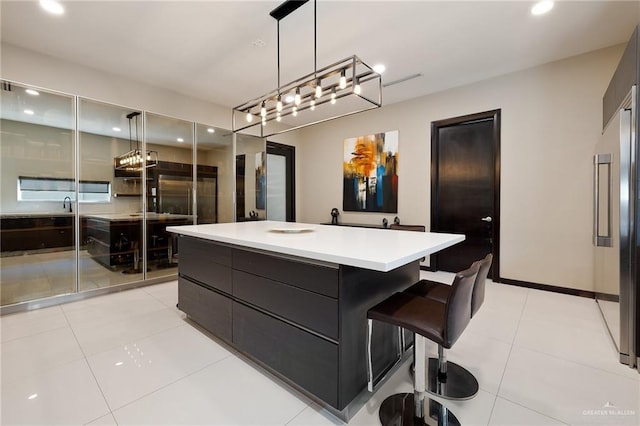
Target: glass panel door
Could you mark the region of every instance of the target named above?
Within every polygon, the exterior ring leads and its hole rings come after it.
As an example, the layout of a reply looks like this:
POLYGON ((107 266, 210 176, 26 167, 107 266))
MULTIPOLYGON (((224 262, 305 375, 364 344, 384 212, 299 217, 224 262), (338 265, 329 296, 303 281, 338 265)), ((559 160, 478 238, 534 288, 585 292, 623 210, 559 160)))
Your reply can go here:
POLYGON ((193 159, 194 123, 151 113, 146 113, 145 129, 146 151, 157 153, 158 164, 147 169, 147 209, 145 214, 146 220, 146 256, 148 269, 147 278, 153 278, 176 274, 178 262, 177 238, 166 230, 167 226, 193 224, 195 215, 194 208, 193 159))
POLYGON ((144 280, 142 262, 142 163, 136 160, 141 147, 142 116, 140 111, 85 99, 79 99, 79 169, 80 183, 89 182, 103 190, 106 184, 108 195, 106 199, 95 197, 79 204, 79 210, 82 224, 79 254, 79 290, 83 291, 144 280))
POLYGON ((265 220, 266 216, 266 148, 265 140, 259 137, 248 135, 236 134, 236 221, 261 220, 265 220))
POLYGON ((2 81, 2 91, 0 113, 0 163, 1 177, 0 230, 0 297, 2 306, 26 301, 76 292, 76 278, 75 225, 77 216, 75 178, 75 118, 73 97, 2 81))
POLYGON ((233 205, 233 155, 232 132, 228 130, 196 123, 197 170, 197 224, 216 223, 234 222, 233 205))

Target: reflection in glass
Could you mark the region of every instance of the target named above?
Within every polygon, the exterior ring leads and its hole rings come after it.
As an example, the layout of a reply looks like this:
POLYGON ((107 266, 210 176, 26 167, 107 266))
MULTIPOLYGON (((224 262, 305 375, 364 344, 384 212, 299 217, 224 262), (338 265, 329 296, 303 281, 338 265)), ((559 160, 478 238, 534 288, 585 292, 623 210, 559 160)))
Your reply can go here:
POLYGON ((266 145, 263 138, 248 135, 236 134, 236 221, 261 220, 265 220, 266 216, 266 145))
POLYGON ((156 151, 159 159, 157 166, 147 169, 146 255, 148 270, 147 277, 152 278, 176 274, 178 262, 177 238, 165 230, 167 226, 192 224, 194 219, 193 162, 193 123, 155 114, 145 113, 145 128, 146 150, 156 151))
POLYGON ((111 193, 107 200, 100 200, 80 204, 79 209, 82 225, 79 256, 79 290, 82 291, 139 281, 143 279, 142 250, 142 167, 130 167, 126 170, 115 168, 117 158, 135 148, 142 130, 142 118, 139 111, 85 99, 79 99, 79 172, 81 181, 107 182, 111 188, 111 193))
POLYGON ((27 86, 2 81, 2 91, 0 113, 0 168, 1 174, 0 233, 0 304, 5 305, 57 295, 75 292, 76 257, 75 252, 75 215, 74 102, 72 97, 39 90, 35 93, 27 86), (37 188, 46 189, 40 193, 37 188))
POLYGON ((216 223, 234 222, 233 207, 233 154, 232 131, 196 123, 197 165, 197 224, 216 223))

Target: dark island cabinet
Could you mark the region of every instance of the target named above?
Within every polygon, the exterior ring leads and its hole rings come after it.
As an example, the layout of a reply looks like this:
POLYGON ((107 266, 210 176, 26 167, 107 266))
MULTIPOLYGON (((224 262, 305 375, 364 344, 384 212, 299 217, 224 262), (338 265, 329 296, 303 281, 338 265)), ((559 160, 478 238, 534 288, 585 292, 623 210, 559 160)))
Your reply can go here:
MULTIPOLYGON (((418 280, 419 264, 418 260, 388 272, 382 272, 285 256, 281 254, 228 245, 204 239, 179 235, 180 258, 178 307, 193 320, 272 373, 336 413, 342 412, 366 387, 366 310, 398 290, 402 290, 418 280)), ((372 340, 374 371, 382 373, 397 360, 396 329, 381 324, 375 327, 372 340)))

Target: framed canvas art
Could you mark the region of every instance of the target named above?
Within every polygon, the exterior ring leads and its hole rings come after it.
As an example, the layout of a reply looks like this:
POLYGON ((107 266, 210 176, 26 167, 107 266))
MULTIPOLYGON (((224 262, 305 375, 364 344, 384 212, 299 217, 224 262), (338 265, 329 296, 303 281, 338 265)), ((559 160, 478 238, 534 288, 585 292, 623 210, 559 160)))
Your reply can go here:
POLYGON ((344 141, 343 186, 343 211, 397 213, 398 195, 398 130, 346 139, 344 141))

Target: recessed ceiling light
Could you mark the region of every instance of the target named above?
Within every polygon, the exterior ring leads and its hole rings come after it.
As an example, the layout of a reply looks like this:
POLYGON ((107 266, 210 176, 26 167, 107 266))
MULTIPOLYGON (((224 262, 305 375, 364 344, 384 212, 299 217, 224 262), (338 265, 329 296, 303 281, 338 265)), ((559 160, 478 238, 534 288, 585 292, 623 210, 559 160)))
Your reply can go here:
POLYGON ((385 72, 386 68, 387 67, 383 64, 377 64, 373 66, 373 69, 376 73, 381 74, 385 72))
POLYGON ((29 396, 28 397, 29 400, 32 400, 38 397, 38 394, 36 393, 34 394, 33 394, 29 396))
POLYGON ((209 133, 214 133, 215 131, 216 130, 212 128, 208 128, 207 131, 209 133))
POLYGON ((34 115, 34 111, 29 109, 25 109, 24 112, 25 114, 30 115, 34 115))
POLYGON ((185 141, 184 140, 183 138, 177 138, 177 141, 181 143, 185 141))
POLYGON ((121 130, 121 128, 117 127, 113 127, 112 130, 116 132, 120 132, 121 130))
POLYGON ((554 2, 550 0, 542 0, 533 5, 531 9, 531 14, 534 15, 540 15, 544 14, 548 12, 553 8, 554 4, 554 2))
POLYGON ((64 12, 64 8, 58 1, 54 0, 40 0, 40 5, 43 9, 52 14, 57 15, 62 15, 64 12))
POLYGON ((34 96, 38 96, 39 94, 39 92, 35 90, 31 89, 26 89, 25 92, 30 95, 34 96))

